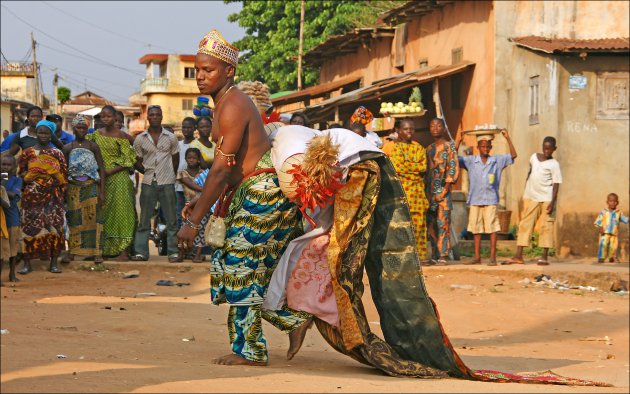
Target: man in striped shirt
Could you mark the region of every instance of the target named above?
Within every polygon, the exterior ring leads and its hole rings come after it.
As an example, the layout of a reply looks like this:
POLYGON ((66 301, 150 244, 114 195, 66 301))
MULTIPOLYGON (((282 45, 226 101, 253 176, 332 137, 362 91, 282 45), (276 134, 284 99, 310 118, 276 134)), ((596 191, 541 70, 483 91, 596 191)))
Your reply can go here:
POLYGON ((133 145, 138 158, 136 168, 143 176, 140 198, 140 205, 141 213, 134 244, 136 255, 132 256, 133 261, 146 261, 149 257, 149 250, 148 246, 151 221, 157 200, 159 203, 166 221, 167 233, 167 249, 169 257, 169 262, 178 262, 176 197, 175 190, 176 175, 179 164, 179 145, 176 136, 171 132, 162 127, 162 109, 158 106, 149 106, 148 111, 149 128, 136 137, 133 145))

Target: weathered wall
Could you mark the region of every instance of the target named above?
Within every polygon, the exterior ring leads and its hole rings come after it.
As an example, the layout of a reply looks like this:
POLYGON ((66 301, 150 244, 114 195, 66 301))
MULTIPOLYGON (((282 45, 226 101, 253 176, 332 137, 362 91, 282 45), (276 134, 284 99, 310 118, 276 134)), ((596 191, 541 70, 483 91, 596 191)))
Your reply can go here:
POLYGON ((452 64, 452 50, 459 47, 463 50, 462 59, 475 62, 475 67, 469 82, 469 90, 463 106, 463 110, 449 115, 451 110, 450 99, 450 89, 442 95, 443 106, 451 131, 471 129, 478 123, 493 123, 493 106, 494 96, 493 92, 494 80, 494 10, 492 1, 460 1, 446 6, 420 18, 409 22, 407 30, 407 40, 405 72, 418 68, 420 59, 427 58, 429 66, 452 64))
MULTIPOLYGON (((597 240, 596 231, 592 224, 597 213, 606 206, 607 193, 614 192, 620 196, 620 207, 627 213, 630 206, 628 193, 630 176, 629 159, 629 149, 630 143, 628 118, 622 119, 596 119, 598 98, 597 74, 601 72, 629 71, 628 57, 602 57, 590 56, 583 60, 572 58, 560 58, 558 95, 559 107, 558 121, 559 155, 564 159, 563 168, 564 182, 562 186, 563 193, 560 200, 558 236, 560 243, 570 246, 572 253, 590 256, 595 254, 597 249, 597 240), (586 89, 568 89, 569 76, 580 73, 588 79, 586 89)), ((623 225, 622 236, 624 249, 628 251, 628 227, 623 225)))
POLYGON ((194 94, 178 94, 156 93, 147 95, 147 108, 152 105, 160 105, 163 113, 163 124, 181 125, 181 121, 186 117, 193 116, 192 110, 182 110, 182 99, 193 99, 193 106, 196 102, 196 98, 199 94, 198 91, 194 94))
POLYGON ((588 39, 607 37, 628 37, 630 29, 629 24, 629 1, 586 1, 582 0, 560 1, 547 1, 498 1, 514 10, 514 14, 518 16, 511 26, 519 36, 535 35, 539 36, 565 38, 588 39))
MULTIPOLYGON (((396 43, 390 38, 376 40, 369 50, 360 48, 356 53, 344 55, 324 63, 320 70, 320 83, 328 82, 351 75, 363 76, 363 87, 375 81, 409 71, 420 69, 419 60, 427 58, 429 66, 452 64, 451 50, 459 47, 463 48, 463 59, 477 63, 472 75, 464 76, 464 85, 469 89, 462 110, 452 110, 450 99, 450 82, 445 79, 440 87, 442 103, 451 131, 470 128, 479 123, 492 123, 492 116, 494 65, 493 61, 494 53, 494 22, 493 3, 489 1, 475 1, 450 4, 409 22, 407 26, 407 44, 405 50, 405 65, 402 71, 392 66, 392 55, 396 43)), ((423 96, 425 106, 433 106, 431 97, 423 96)))
POLYGON ((6 102, 2 101, 0 106, 1 110, 0 117, 1 121, 1 125, 0 126, 2 131, 4 130, 8 130, 12 133, 12 123, 11 104, 10 104, 6 102))
POLYGON ((363 86, 369 85, 373 82, 391 76, 396 75, 401 72, 392 66, 391 57, 391 51, 392 37, 381 37, 373 40, 371 44, 368 48, 359 48, 356 52, 343 55, 325 62, 320 68, 320 83, 324 83, 333 81, 350 76, 355 76, 363 78, 363 86))
POLYGON ((34 78, 28 78, 24 76, 12 76, 2 75, 0 83, 0 89, 3 95, 10 97, 11 99, 28 102, 34 102, 35 94, 34 78))
POLYGON ((187 93, 198 94, 199 92, 194 78, 190 79, 184 78, 184 68, 189 67, 194 68, 194 62, 184 61, 181 60, 179 55, 169 55, 167 65, 166 74, 166 78, 168 78, 168 93, 187 93))
MULTIPOLYGON (((597 90, 597 71, 628 71, 628 56, 589 56, 584 60, 570 56, 553 56, 517 47, 507 38, 530 35, 583 38, 628 37, 628 3, 622 2, 557 1, 543 2, 496 2, 496 72, 494 119, 497 124, 506 125, 511 132, 519 157, 512 169, 507 172, 502 196, 508 209, 513 209, 512 222, 520 221, 519 212, 531 154, 541 150, 542 139, 548 135, 558 138, 558 149, 554 157, 560 161, 564 179, 559 195, 556 230, 558 245, 578 255, 591 256, 596 253, 597 235, 592 223, 597 212, 604 208, 606 194, 615 190, 620 196, 622 209, 628 211, 629 152, 628 120, 596 120, 597 90), (530 92, 529 79, 537 74, 540 80, 540 97, 539 124, 529 125, 530 92), (582 90, 568 90, 569 76, 578 73, 587 77, 587 87, 582 90)), ((627 256, 627 227, 622 231, 627 256)))

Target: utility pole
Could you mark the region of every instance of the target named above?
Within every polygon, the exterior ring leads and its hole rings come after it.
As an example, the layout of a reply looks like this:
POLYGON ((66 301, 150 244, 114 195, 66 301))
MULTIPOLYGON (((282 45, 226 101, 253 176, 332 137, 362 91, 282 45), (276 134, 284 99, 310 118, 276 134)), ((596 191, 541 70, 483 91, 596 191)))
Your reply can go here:
POLYGON ((302 89, 302 63, 303 41, 303 32, 305 13, 305 0, 301 0, 301 12, 300 21, 299 40, 298 59, 297 82, 297 89, 298 91, 302 89))
POLYGON ((52 111, 53 115, 58 113, 58 74, 55 72, 53 80, 53 86, 54 90, 53 95, 54 98, 52 111))
POLYGON ((36 57, 36 41, 35 43, 33 32, 31 32, 32 50, 33 60, 33 64, 35 83, 35 104, 36 106, 40 106, 40 98, 39 79, 37 62, 36 57))

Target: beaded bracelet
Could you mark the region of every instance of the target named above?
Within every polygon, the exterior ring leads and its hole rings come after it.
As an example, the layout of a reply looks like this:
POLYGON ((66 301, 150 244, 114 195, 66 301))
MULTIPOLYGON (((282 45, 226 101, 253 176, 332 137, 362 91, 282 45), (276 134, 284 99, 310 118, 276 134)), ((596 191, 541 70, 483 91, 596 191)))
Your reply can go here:
POLYGON ((197 230, 201 229, 201 225, 196 225, 193 223, 187 218, 185 220, 184 218, 183 224, 184 224, 190 227, 195 230, 197 230))

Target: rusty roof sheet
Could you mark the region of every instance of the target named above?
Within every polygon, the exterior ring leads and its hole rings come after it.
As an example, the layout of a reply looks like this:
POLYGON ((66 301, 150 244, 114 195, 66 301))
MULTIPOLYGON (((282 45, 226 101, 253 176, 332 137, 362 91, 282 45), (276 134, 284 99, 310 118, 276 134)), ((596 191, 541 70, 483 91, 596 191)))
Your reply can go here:
POLYGON ((405 3, 398 7, 392 9, 383 13, 379 17, 379 22, 383 22, 390 25, 394 25, 406 22, 426 14, 430 13, 434 10, 442 7, 447 4, 454 3, 454 0, 413 0, 405 3))
POLYGON ((278 106, 298 102, 317 97, 323 96, 346 85, 353 83, 361 79, 360 77, 354 76, 350 76, 333 81, 306 88, 302 90, 298 91, 278 97, 271 100, 274 106, 278 106))
POLYGON ((91 105, 96 106, 113 105, 111 106, 117 105, 116 103, 90 91, 87 91, 73 97, 69 100, 63 103, 69 105, 91 105))
POLYGON ((332 36, 322 43, 318 45, 305 54, 304 59, 304 63, 314 66, 320 65, 328 59, 337 57, 346 53, 352 53, 362 46, 366 46, 370 43, 372 39, 384 37, 394 37, 395 28, 391 27, 374 27, 372 28, 356 28, 343 35, 332 36))
POLYGON ((408 88, 440 78, 463 72, 470 68, 474 67, 475 63, 467 61, 463 61, 454 65, 438 65, 408 72, 400 74, 373 82, 371 85, 354 90, 328 99, 310 106, 304 109, 305 114, 313 121, 322 119, 331 114, 335 107, 350 105, 357 105, 363 102, 380 99, 384 96, 389 95, 408 88))
POLYGON ((585 39, 553 38, 537 36, 527 36, 521 37, 509 38, 514 44, 533 50, 551 54, 556 53, 583 52, 628 52, 630 49, 629 38, 617 38, 585 39))

